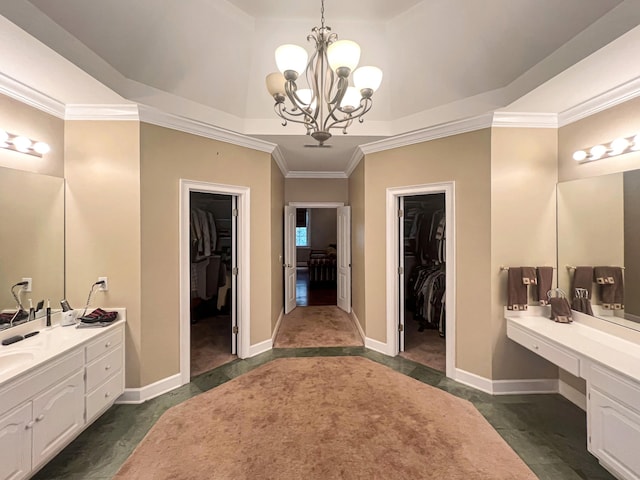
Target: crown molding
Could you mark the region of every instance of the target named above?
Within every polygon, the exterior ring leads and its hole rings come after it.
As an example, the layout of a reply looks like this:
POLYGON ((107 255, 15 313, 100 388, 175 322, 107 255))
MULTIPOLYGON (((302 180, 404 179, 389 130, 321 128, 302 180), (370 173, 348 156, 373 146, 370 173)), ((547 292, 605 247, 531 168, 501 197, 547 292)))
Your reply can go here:
POLYGON ((519 112, 502 112, 496 111, 493 115, 492 127, 520 128, 558 128, 558 115, 554 113, 541 113, 519 112))
POLYGON ((470 118, 446 123, 427 128, 377 141, 361 145, 360 148, 364 155, 424 142, 491 127, 494 114, 488 113, 482 115, 470 118))
POLYGON ((63 119, 65 114, 65 105, 49 96, 31 87, 0 73, 0 93, 49 114, 58 118, 63 119))
POLYGON ((287 178, 291 178, 324 179, 340 179, 349 178, 345 172, 337 171, 290 171, 284 176, 287 178))
POLYGON ((139 104, 139 109, 140 121, 212 139, 272 154, 277 145, 276 144, 244 135, 203 122, 168 113, 139 104))
POLYGON ((95 120, 118 121, 139 121, 140 118, 138 104, 68 104, 65 110, 65 120, 95 120))
POLYGON ((592 115, 640 96, 640 77, 638 77, 611 89, 588 100, 559 113, 559 127, 565 126, 592 115))
POLYGON ((360 147, 356 147, 353 153, 351 158, 346 167, 345 172, 346 178, 350 176, 358 165, 361 160, 365 155, 360 147))
POLYGON ((272 153, 272 156, 284 177, 287 177, 289 171, 286 160, 279 147, 277 144, 272 153))

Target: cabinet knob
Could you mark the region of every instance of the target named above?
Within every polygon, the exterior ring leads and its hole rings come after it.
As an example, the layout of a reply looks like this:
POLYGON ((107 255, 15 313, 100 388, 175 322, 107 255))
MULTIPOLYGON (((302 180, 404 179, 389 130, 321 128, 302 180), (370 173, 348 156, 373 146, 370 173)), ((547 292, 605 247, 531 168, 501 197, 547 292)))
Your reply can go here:
POLYGON ((534 345, 534 349, 538 350, 539 348, 539 346, 538 345, 534 345))
POLYGON ((31 421, 29 422, 25 425, 25 429, 28 429, 26 430, 33 428, 34 423, 35 422, 31 421))
POLYGON ((109 348, 111 346, 111 342, 110 341, 105 344, 105 348, 109 348))
POLYGON ((111 365, 106 365, 105 367, 105 371, 106 369, 107 371, 111 369, 111 365))
POLYGON ((44 415, 42 414, 37 417, 36 417, 35 421, 38 422, 42 421, 44 419, 44 415))
POLYGON ((105 392, 105 398, 109 398, 110 396, 110 392, 105 392))

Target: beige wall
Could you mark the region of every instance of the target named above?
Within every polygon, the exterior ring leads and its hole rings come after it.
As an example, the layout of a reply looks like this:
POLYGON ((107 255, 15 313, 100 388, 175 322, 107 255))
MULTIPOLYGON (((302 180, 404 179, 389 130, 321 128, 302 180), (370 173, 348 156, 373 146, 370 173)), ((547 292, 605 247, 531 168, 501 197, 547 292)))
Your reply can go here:
POLYGON ((278 249, 272 247, 272 181, 272 162, 269 154, 193 135, 143 123, 141 127, 141 209, 142 301, 143 320, 142 327, 142 356, 144 363, 140 374, 143 386, 179 372, 179 179, 184 179, 247 187, 251 188, 250 223, 250 309, 251 325, 250 340, 252 345, 270 339, 272 331, 272 269, 278 249))
POLYGON ((640 152, 632 153, 591 162, 579 163, 572 159, 573 151, 585 149, 601 143, 608 143, 616 138, 634 135, 640 132, 640 116, 638 112, 640 108, 640 97, 593 115, 559 129, 558 148, 558 180, 562 182, 570 180, 626 171, 640 168, 640 152))
MULTIPOLYGON (((99 276, 107 276, 109 280, 109 292, 95 292, 92 302, 93 306, 127 307, 126 364, 126 387, 143 386, 142 369, 152 367, 163 355, 144 357, 140 298, 141 292, 140 266, 141 262, 140 227, 141 223, 140 198, 140 130, 138 122, 67 121, 65 127, 66 221, 66 287, 67 297, 73 307, 82 309, 91 286, 99 276)), ((165 372, 165 377, 173 372, 165 372)))
POLYGON ((624 249, 625 283, 625 312, 635 316, 636 320, 640 320, 640 203, 640 170, 624 173, 624 204, 625 208, 624 215, 624 249))
POLYGON ((500 271, 500 266, 556 266, 556 229, 557 131, 553 129, 492 128, 491 149, 491 267, 487 278, 492 290, 492 369, 491 378, 495 380, 521 378, 557 378, 557 368, 507 338, 504 308, 507 302, 507 274, 500 271))
MULTIPOLYGON (((623 173, 618 173, 559 183, 558 188, 558 241, 559 287, 572 296, 570 289, 572 272, 567 271, 566 266, 588 265, 592 266, 603 265, 624 265, 624 212, 623 173)), ((592 302, 596 304, 600 303, 598 289, 594 288, 592 302)))
POLYGON ((284 219, 283 215, 284 201, 284 178, 276 163, 272 159, 271 164, 271 331, 273 332, 278 319, 283 310, 284 294, 283 272, 282 268, 283 260, 283 249, 284 219))
POLYGON ((0 95, 0 128, 12 134, 23 135, 37 141, 42 141, 50 144, 51 150, 41 158, 0 148, 0 166, 60 177, 64 177, 64 121, 60 119, 3 95, 0 95))
POLYGON ((290 202, 342 202, 346 204, 348 201, 348 179, 303 179, 287 178, 285 181, 285 195, 284 199, 287 204, 290 202))
POLYGON ((491 157, 490 153, 491 131, 486 129, 368 155, 364 158, 365 166, 364 243, 366 284, 365 305, 366 336, 386 343, 386 188, 455 181, 456 253, 457 367, 484 377, 491 377, 491 356, 492 346, 491 313, 491 268, 491 157))
POLYGON ((362 328, 366 333, 365 298, 366 287, 364 246, 365 240, 365 162, 363 159, 354 170, 349 178, 348 188, 349 194, 349 204, 351 207, 352 279, 352 309, 362 328))

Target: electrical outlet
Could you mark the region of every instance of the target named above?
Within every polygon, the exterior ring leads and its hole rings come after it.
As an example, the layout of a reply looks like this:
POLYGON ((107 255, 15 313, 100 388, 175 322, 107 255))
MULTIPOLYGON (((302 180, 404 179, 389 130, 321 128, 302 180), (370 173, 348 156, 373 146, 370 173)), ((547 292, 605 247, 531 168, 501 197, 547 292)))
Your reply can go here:
POLYGON ((27 292, 31 292, 32 290, 32 278, 23 277, 22 280, 28 282, 23 288, 23 291, 27 292))
POLYGON ((98 277, 98 281, 104 281, 104 285, 100 286, 101 287, 97 290, 100 291, 104 292, 108 291, 108 277, 98 277))

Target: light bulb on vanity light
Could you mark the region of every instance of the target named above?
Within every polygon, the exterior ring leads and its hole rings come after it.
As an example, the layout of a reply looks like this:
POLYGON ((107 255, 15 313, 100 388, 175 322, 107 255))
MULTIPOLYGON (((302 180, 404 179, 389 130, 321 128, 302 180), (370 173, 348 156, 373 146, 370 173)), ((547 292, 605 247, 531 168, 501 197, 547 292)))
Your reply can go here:
POLYGON ((590 149, 590 159, 593 160, 597 160, 601 158, 607 151, 607 147, 603 145, 596 145, 590 149))
POLYGON ((573 158, 574 160, 580 162, 580 161, 584 161, 587 157, 587 152, 583 150, 579 150, 575 152, 574 151, 573 158))
POLYGON ((630 143, 626 138, 621 137, 612 141, 610 145, 611 149, 608 156, 614 156, 619 155, 625 151, 629 147, 630 143))
POLYGON ((50 151, 50 147, 47 143, 43 142, 36 142, 33 147, 34 151, 41 155, 43 155, 49 152, 50 151))
POLYGON ((14 138, 13 138, 12 142, 15 148, 20 152, 27 153, 31 147, 32 143, 30 139, 24 136, 18 136, 14 138))

